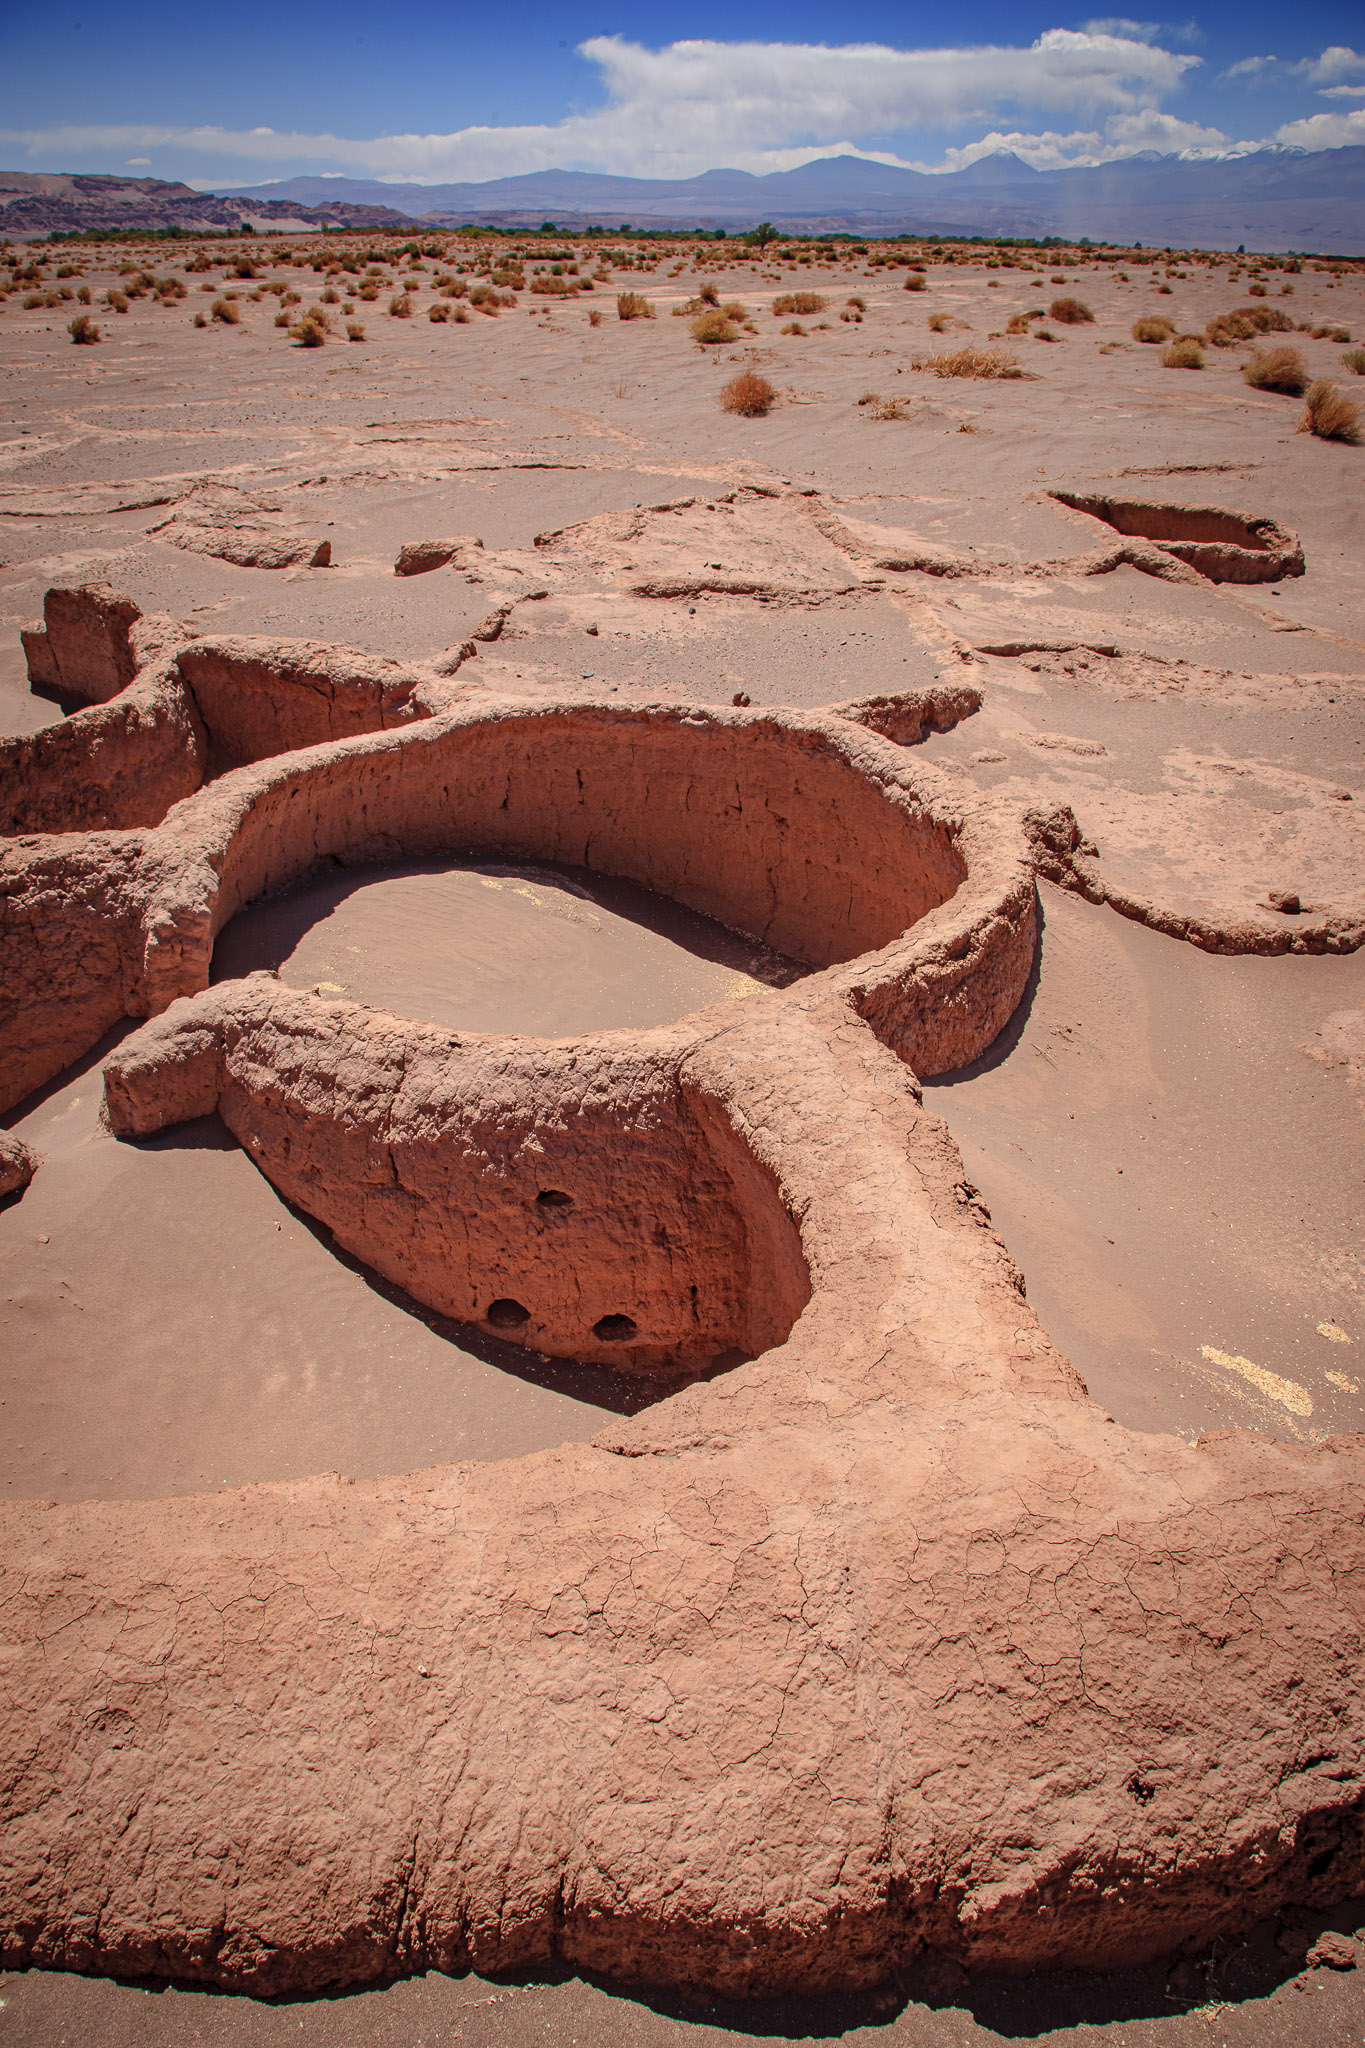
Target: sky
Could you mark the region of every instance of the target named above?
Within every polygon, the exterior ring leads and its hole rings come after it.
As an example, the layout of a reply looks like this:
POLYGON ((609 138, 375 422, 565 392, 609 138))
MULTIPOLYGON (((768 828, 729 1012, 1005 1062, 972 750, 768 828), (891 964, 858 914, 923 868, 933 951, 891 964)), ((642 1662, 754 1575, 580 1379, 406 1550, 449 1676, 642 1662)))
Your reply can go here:
POLYGON ((1314 149, 1365 143, 1365 37, 1359 0, 1318 0, 1286 11, 1281 0, 1219 0, 1176 22, 1073 16, 1056 7, 964 0, 953 9, 881 0, 651 0, 507 0, 499 7, 412 0, 400 12, 353 0, 187 9, 181 0, 124 0, 117 9, 83 0, 53 0, 44 9, 11 7, 0 33, 0 64, 10 81, 0 133, 0 165, 9 169, 120 173, 229 188, 309 173, 420 183, 479 180, 554 167, 680 179, 714 167, 777 172, 828 154, 856 153, 933 172, 957 169, 996 149, 1011 149, 1037 168, 1100 162, 1146 150, 1222 154, 1268 143, 1314 149))

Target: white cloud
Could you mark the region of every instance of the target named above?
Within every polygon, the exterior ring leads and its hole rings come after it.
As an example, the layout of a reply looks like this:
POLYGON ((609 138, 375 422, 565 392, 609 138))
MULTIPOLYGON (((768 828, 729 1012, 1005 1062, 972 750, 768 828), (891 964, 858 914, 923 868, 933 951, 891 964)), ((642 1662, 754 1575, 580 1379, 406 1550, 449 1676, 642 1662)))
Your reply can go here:
POLYGON ((1231 142, 1222 131, 1151 110, 1111 117, 1102 129, 1038 133, 993 131, 972 144, 946 150, 940 165, 917 164, 916 168, 955 171, 996 151, 1009 150, 1038 170, 1102 164, 1152 149, 1167 153, 1239 153, 1256 145, 1231 142))
POLYGON ((1291 74, 1315 85, 1330 86, 1340 81, 1365 73, 1365 55, 1347 46, 1326 47, 1318 58, 1303 60, 1287 67, 1291 74))
POLYGON ((126 161, 128 167, 149 167, 152 161, 149 157, 143 156, 129 157, 126 161))
POLYGON ((1348 113, 1325 112, 1283 125, 1275 132, 1275 140, 1285 145, 1310 150, 1317 150, 1365 144, 1365 109, 1358 109, 1348 113))
POLYGON ((1219 75, 1219 82, 1241 79, 1253 80, 1263 78, 1267 73, 1276 71, 1280 66, 1280 59, 1274 55, 1253 55, 1235 63, 1219 75))
POLYGON ((260 165, 337 166, 391 180, 480 179, 566 165, 651 176, 684 176, 719 165, 770 172, 832 153, 874 154, 887 161, 887 137, 948 131, 966 122, 992 119, 1003 106, 1076 116, 1147 115, 1199 60, 1110 29, 1046 31, 1028 46, 899 50, 883 46, 687 41, 653 51, 615 36, 593 37, 580 52, 600 70, 608 104, 551 124, 468 128, 444 134, 343 138, 333 134, 142 124, 0 131, 0 140, 50 158, 102 151, 166 149, 260 165))
POLYGON ((1365 95, 1365 83, 1352 85, 1342 84, 1321 89, 1318 97, 1341 98, 1350 98, 1365 95))

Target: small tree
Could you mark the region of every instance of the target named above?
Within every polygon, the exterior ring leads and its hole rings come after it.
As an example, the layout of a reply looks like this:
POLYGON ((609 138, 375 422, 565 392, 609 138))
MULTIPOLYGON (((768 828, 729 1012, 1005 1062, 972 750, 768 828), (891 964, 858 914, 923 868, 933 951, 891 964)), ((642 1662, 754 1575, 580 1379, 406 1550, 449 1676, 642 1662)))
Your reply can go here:
POLYGON ((743 240, 747 244, 761 249, 780 238, 779 231, 769 222, 765 221, 744 235, 743 240))

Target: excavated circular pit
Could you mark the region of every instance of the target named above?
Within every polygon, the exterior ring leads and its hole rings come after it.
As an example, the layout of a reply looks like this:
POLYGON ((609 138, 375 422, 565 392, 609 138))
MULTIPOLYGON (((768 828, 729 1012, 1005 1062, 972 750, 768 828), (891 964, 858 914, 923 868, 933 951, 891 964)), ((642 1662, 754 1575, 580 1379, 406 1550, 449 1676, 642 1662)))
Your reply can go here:
POLYGON ((263 969, 277 972, 290 986, 351 1000, 453 1030, 559 1038, 596 1030, 650 1029, 711 1005, 790 985, 805 972, 796 963, 663 896, 616 878, 526 864, 466 864, 439 860, 326 871, 242 910, 220 934, 214 949, 212 980, 217 983, 263 969))

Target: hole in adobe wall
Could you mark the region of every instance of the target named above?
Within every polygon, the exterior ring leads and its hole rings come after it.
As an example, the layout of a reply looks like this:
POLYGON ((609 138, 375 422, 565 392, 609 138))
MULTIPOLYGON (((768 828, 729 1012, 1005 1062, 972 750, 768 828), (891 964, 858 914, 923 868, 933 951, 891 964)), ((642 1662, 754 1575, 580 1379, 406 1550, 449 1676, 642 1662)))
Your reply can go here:
POLYGON ((630 1340, 637 1335, 637 1325, 633 1318, 623 1313, 615 1313, 602 1316, 594 1325, 594 1335, 603 1342, 621 1342, 630 1340))
POLYGON ((530 1321, 530 1311, 519 1302, 509 1297, 503 1297, 493 1300, 487 1310, 486 1321, 495 1328, 505 1330, 520 1329, 530 1321))
POLYGON ((573 1199, 568 1193, 557 1189, 546 1189, 539 1192, 536 1197, 537 1204, 543 1208, 561 1209, 571 1207, 573 1199))

